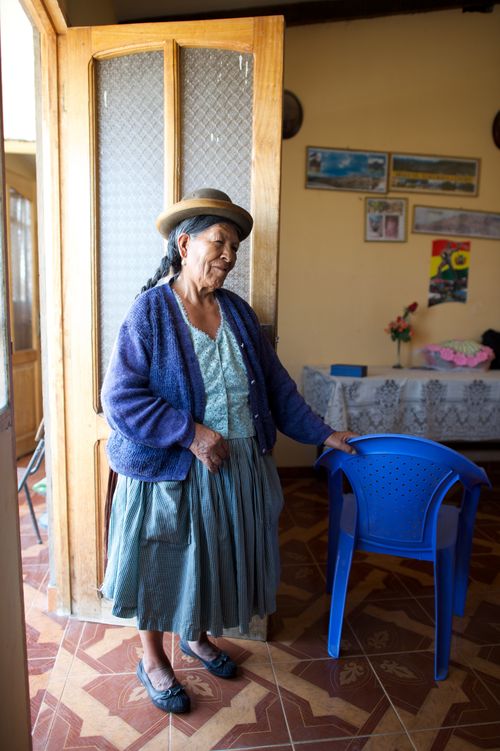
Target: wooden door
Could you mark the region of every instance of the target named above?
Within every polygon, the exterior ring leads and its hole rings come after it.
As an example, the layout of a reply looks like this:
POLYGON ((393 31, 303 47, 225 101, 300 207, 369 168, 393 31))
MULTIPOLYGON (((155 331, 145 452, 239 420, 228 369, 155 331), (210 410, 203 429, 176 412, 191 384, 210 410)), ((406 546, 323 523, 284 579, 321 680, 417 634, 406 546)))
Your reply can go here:
POLYGON ((39 323, 36 200, 36 184, 24 176, 6 169, 6 180, 7 240, 9 259, 9 281, 10 297, 13 380, 13 390, 15 405, 16 456, 20 457, 34 450, 36 444, 35 436, 42 417, 42 395, 39 323))
POLYGON ((103 375, 121 319, 146 279, 154 272, 165 249, 153 223, 162 208, 197 187, 219 187, 252 212, 256 225, 228 284, 251 302, 264 325, 275 328, 281 137, 283 18, 277 17, 217 21, 149 24, 72 29, 59 37, 60 134, 64 355, 69 547, 71 554, 72 611, 79 616, 98 619, 106 617, 110 606, 101 601, 97 590, 103 574, 103 510, 108 470, 104 449, 109 430, 100 410, 99 393, 103 375))
POLYGON ((0 192, 0 478, 0 511, 1 515, 0 534, 0 569, 2 573, 1 594, 3 616, 0 621, 0 721, 2 744, 21 751, 29 751, 31 747, 30 718, 22 579, 16 470, 13 432, 8 289, 8 265, 6 244, 3 136, 0 89, 0 192))

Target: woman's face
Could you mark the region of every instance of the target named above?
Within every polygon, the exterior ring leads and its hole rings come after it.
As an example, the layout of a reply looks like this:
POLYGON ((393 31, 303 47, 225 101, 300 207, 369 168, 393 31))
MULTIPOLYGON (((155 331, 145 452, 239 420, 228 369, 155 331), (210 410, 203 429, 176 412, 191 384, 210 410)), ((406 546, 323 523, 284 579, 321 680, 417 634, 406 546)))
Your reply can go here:
POLYGON ((183 260, 182 273, 183 278, 193 282, 198 289, 206 289, 210 291, 222 287, 229 271, 234 267, 239 243, 237 231, 231 224, 223 222, 211 226, 196 236, 181 234, 178 240, 180 253, 183 260))

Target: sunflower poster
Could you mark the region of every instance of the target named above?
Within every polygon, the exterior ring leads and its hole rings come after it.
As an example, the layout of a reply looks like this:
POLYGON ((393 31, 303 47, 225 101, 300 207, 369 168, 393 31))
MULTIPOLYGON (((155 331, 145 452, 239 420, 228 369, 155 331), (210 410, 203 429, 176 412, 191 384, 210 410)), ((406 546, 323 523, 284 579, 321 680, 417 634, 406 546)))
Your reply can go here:
POLYGON ((460 302, 465 303, 467 299, 467 290, 470 261, 470 242, 457 242, 441 239, 433 241, 430 271, 430 279, 428 305, 431 306, 447 302, 460 302))

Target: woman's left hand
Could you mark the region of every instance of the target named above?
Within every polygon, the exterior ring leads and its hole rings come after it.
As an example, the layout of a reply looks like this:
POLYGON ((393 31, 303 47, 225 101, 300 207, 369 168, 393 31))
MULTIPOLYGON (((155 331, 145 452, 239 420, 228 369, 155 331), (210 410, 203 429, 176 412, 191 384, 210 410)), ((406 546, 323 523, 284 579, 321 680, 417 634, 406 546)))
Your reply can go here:
POLYGON ((349 454, 356 454, 355 448, 351 446, 346 442, 351 438, 358 437, 359 434, 349 431, 337 431, 330 434, 324 442, 325 446, 343 451, 349 454))

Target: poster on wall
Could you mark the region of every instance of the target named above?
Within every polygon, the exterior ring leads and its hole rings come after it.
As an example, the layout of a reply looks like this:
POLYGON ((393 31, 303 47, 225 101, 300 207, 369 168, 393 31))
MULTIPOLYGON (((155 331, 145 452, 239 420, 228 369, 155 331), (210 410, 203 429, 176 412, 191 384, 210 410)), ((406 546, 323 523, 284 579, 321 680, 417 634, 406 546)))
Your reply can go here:
POLYGON ((354 191, 377 193, 387 193, 388 165, 388 154, 383 152, 375 152, 356 150, 313 147, 307 147, 306 180, 306 188, 311 188, 329 190, 354 191))
POLYGON ((406 241, 406 231, 407 199, 399 199, 365 198, 365 241, 386 242, 402 242, 406 241))
POLYGON ((430 270, 430 277, 428 307, 447 302, 460 302, 465 303, 467 299, 467 290, 470 261, 470 242, 457 242, 444 239, 433 240, 430 270))

